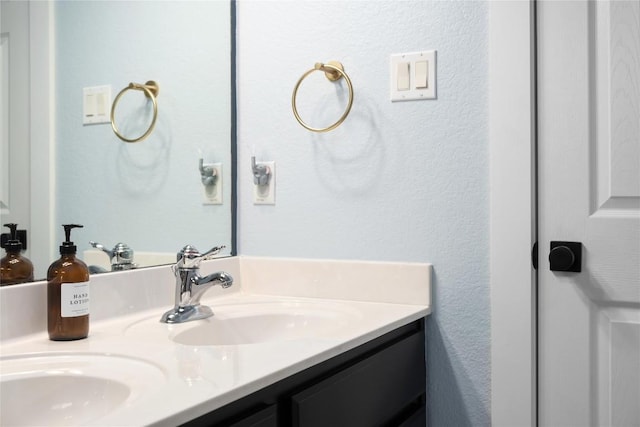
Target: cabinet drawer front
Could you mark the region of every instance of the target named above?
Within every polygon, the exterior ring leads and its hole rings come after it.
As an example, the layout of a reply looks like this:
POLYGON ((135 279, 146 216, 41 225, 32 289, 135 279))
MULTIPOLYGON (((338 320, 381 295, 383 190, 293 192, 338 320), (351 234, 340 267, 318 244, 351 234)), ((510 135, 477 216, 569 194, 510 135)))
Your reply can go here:
POLYGON ((254 414, 234 423, 229 425, 229 427, 277 427, 277 412, 276 405, 272 405, 254 414))
POLYGON ((425 392, 426 374, 424 351, 424 332, 420 331, 394 344, 342 371, 292 396, 293 426, 308 427, 337 427, 341 426, 358 427, 370 427, 383 424, 391 419, 405 407, 425 392))

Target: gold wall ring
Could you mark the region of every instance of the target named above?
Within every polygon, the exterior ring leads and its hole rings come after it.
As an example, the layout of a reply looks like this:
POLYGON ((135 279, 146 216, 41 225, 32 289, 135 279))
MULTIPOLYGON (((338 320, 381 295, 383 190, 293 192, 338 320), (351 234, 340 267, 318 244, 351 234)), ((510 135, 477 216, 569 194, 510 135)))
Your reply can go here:
POLYGON ((352 107, 354 95, 352 83, 349 77, 345 72, 341 62, 331 61, 325 64, 321 63, 316 63, 314 68, 304 73, 295 85, 292 96, 292 107, 294 115, 298 122, 306 129, 315 132, 326 132, 334 129, 344 122, 352 107), (296 101, 298 89, 305 78, 315 71, 323 71, 326 77, 331 81, 339 81, 343 76, 347 84, 349 91, 349 98, 347 108, 341 117, 333 124, 325 128, 315 128, 310 126, 303 121, 298 112, 296 101))
POLYGON ((110 119, 112 128, 117 137, 126 142, 131 143, 139 142, 147 137, 154 129, 157 118, 158 110, 156 98, 159 92, 159 85, 154 81, 147 81, 145 84, 131 83, 119 92, 112 105, 110 119), (138 90, 143 91, 146 97, 152 100, 154 112, 152 121, 149 127, 145 133, 139 137, 135 138, 126 138, 120 133, 115 123, 115 109, 122 95, 129 90, 138 90))

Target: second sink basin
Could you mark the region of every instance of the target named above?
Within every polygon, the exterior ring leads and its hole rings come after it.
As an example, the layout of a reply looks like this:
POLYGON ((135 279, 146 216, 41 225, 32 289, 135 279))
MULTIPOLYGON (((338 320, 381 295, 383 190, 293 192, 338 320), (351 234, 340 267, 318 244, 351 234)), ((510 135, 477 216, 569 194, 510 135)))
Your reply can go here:
POLYGON ((136 359, 103 354, 77 353, 34 353, 0 358, 0 406, 2 410, 0 417, 0 425, 21 426, 45 425, 50 426, 78 426, 93 422, 140 397, 143 392, 165 381, 164 373, 154 365, 136 359))
POLYGON ((341 334, 350 323, 359 320, 358 312, 337 303, 285 302, 260 302, 262 303, 228 304, 213 306, 214 316, 207 319, 171 325, 160 323, 157 318, 143 320, 132 325, 126 330, 127 335, 157 337, 163 335, 178 344, 197 346, 241 345, 312 338, 335 337, 341 334))

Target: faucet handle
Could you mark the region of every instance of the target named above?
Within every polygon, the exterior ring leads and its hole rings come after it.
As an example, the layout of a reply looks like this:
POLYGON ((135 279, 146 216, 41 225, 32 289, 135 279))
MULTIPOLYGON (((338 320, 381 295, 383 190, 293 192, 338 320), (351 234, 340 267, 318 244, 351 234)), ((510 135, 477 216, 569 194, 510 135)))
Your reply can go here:
POLYGON ((208 251, 203 254, 202 253, 201 259, 204 260, 212 259, 215 255, 219 254, 222 250, 226 248, 226 246, 225 245, 221 245, 219 246, 215 246, 208 251))
POLYGON ((97 242, 93 241, 89 241, 89 244, 93 247, 104 252, 111 258, 115 257, 114 256, 113 251, 109 250, 103 245, 97 242))
POLYGON ((216 255, 226 247, 223 245, 214 247, 208 251, 202 254, 192 245, 186 245, 177 254, 177 262, 174 267, 177 268, 198 268, 201 261, 213 258, 216 255))

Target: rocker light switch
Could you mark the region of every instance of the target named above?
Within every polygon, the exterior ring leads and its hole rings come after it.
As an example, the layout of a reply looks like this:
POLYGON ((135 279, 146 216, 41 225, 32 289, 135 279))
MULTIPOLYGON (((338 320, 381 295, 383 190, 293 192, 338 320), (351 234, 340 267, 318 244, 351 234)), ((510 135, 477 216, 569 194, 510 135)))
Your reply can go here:
POLYGON ((399 62, 397 65, 397 90, 402 91, 409 90, 410 86, 410 68, 409 70, 410 64, 407 62, 399 62))
POLYGON ((428 88, 428 61, 417 61, 415 64, 415 87, 418 89, 424 89, 428 88))

